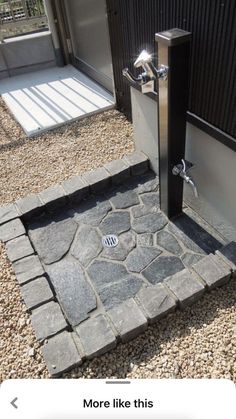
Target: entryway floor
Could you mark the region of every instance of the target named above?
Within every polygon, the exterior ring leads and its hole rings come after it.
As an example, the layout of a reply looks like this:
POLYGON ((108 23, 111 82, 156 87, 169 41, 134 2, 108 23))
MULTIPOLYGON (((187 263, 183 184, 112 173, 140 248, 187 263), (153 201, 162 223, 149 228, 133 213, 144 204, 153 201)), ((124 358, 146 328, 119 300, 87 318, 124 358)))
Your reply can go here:
POLYGON ((0 81, 0 94, 16 120, 20 123, 25 132, 29 137, 57 127, 66 123, 92 115, 105 110, 110 109, 114 106, 114 98, 110 93, 71 65, 60 68, 54 67, 9 78, 0 81))

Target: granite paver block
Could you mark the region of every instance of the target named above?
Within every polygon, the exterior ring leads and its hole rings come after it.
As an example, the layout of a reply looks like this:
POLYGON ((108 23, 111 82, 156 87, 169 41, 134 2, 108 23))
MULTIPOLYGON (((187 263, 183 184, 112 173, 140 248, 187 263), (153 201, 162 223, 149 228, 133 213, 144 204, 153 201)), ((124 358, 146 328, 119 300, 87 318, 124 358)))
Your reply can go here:
POLYGON ((44 270, 39 259, 37 255, 32 255, 19 260, 15 262, 13 262, 13 268, 15 272, 18 281, 20 285, 22 285, 30 281, 31 280, 41 276, 44 275, 44 270))
POLYGON ((102 197, 91 197, 80 203, 72 213, 72 214, 77 222, 87 224, 93 226, 98 226, 103 219, 108 213, 112 208, 110 202, 102 197))
POLYGON ((205 290, 204 285, 198 281, 194 274, 187 269, 185 269, 177 273, 171 277, 170 277, 165 280, 165 283, 168 287, 176 296, 178 300, 180 307, 183 308, 188 305, 193 303, 201 297, 205 290))
POLYGON ((129 207, 132 206, 140 204, 139 198, 137 193, 133 190, 132 189, 128 189, 123 186, 123 187, 118 188, 110 193, 108 195, 109 199, 113 206, 117 209, 124 209, 129 207))
POLYGON ((184 252, 183 251, 180 245, 174 236, 166 231, 160 231, 160 232, 156 234, 156 243, 163 248, 169 252, 175 255, 180 255, 184 252))
POLYGON ((131 174, 134 175, 140 175, 148 171, 149 166, 149 162, 148 158, 144 153, 137 151, 127 155, 123 158, 126 163, 131 167, 131 174))
POLYGON ((77 349, 71 333, 64 331, 46 341, 42 349, 43 355, 48 369, 51 376, 57 376, 70 369, 77 366, 81 365, 82 361, 77 349))
POLYGON ((225 246, 221 248, 215 253, 219 255, 220 257, 222 254, 226 262, 230 265, 233 270, 236 270, 236 242, 232 241, 225 246))
POLYGON ((107 313, 115 327, 122 341, 122 342, 126 342, 134 338, 141 333, 146 330, 147 326, 147 320, 143 313, 136 303, 133 299, 129 299, 116 307, 108 311, 107 313))
POLYGON ((87 182, 80 176, 73 176, 73 177, 69 179, 64 181, 62 184, 64 190, 67 197, 74 202, 75 201, 79 201, 83 199, 88 195, 89 191, 89 186, 87 182))
POLYGON ((137 237, 137 245, 140 246, 153 246, 153 235, 150 233, 141 233, 143 234, 138 234, 137 237))
POLYGON ((89 184, 91 192, 96 193, 100 191, 101 191, 109 186, 111 179, 110 180, 110 175, 107 170, 103 167, 100 167, 100 168, 90 171, 83 173, 82 178, 89 184))
POLYGON ((192 266, 192 268, 204 281, 209 289, 225 284, 229 279, 230 278, 231 274, 230 268, 228 268, 222 264, 218 263, 218 258, 213 255, 208 255, 198 262, 192 266))
POLYGON ((73 326, 77 325, 88 317, 88 313, 95 309, 97 305, 95 293, 86 278, 83 271, 78 262, 69 261, 63 259, 63 260, 47 267, 47 271, 61 306, 70 324, 73 326))
POLYGON ((13 262, 28 256, 34 254, 34 250, 27 236, 25 235, 11 240, 7 242, 6 247, 7 255, 10 261, 13 262))
POLYGON ((65 330, 67 328, 67 324, 61 310, 59 305, 55 302, 51 301, 37 308, 32 311, 31 319, 33 327, 35 331, 37 339, 41 341, 47 338, 56 334, 61 331, 65 330))
POLYGON ((119 242, 117 246, 109 248, 105 247, 104 248, 101 257, 119 261, 124 261, 129 253, 134 248, 136 244, 136 240, 135 236, 131 231, 124 233, 119 236, 119 242))
POLYGON ((0 225, 7 222, 19 217, 19 215, 16 207, 15 204, 8 204, 0 207, 0 225))
POLYGON ((142 271, 144 269, 158 256, 162 253, 159 249, 152 247, 142 247, 140 246, 131 251, 126 260, 126 265, 129 271, 138 273, 142 271))
POLYGON ((132 229, 138 233, 154 233, 162 229, 166 225, 168 221, 166 217, 163 213, 159 212, 161 213, 148 214, 138 218, 135 218, 132 222, 132 229))
POLYGON ((97 229, 86 225, 81 225, 78 230, 71 249, 71 253, 75 258, 79 260, 81 264, 85 267, 94 259, 99 255, 103 248, 101 236, 98 234, 97 229))
POLYGON ((64 205, 66 203, 66 199, 65 192, 60 184, 55 186, 52 186, 46 189, 39 193, 39 196, 42 201, 46 206, 49 211, 53 211, 59 207, 64 205))
POLYGON ((20 236, 25 234, 26 232, 23 224, 19 218, 17 218, 5 223, 0 226, 0 240, 4 242, 6 242, 20 236))
POLYGON ((135 296, 140 289, 144 286, 143 280, 136 276, 130 274, 122 280, 118 282, 114 282, 109 285, 104 287, 98 291, 100 298, 104 306, 107 310, 112 308, 120 304, 124 301, 135 296))
POLYGON ((26 284, 21 287, 21 291, 27 308, 31 310, 41 305, 54 299, 54 297, 50 287, 46 278, 45 277, 41 277, 39 278, 26 284))
POLYGON ((41 208, 43 204, 42 203, 38 195, 34 194, 27 196, 16 201, 16 205, 19 212, 23 217, 28 218, 37 215, 41 212, 42 208, 41 208))
POLYGON ((115 234, 117 235, 121 233, 129 230, 131 226, 130 221, 130 215, 128 211, 114 211, 116 212, 112 212, 106 216, 106 217, 101 223, 99 227, 103 235, 111 234, 115 234))
POLYGON ((149 322, 153 323, 175 310, 176 302, 174 298, 171 294, 163 284, 157 284, 157 285, 141 289, 137 295, 137 298, 142 307, 143 310, 149 322))
POLYGON ((87 358, 89 359, 102 354, 116 347, 116 338, 114 333, 107 319, 104 315, 100 314, 95 317, 89 319, 80 324, 76 329, 77 334, 78 334, 83 347, 87 358))
POLYGON ((104 166, 105 168, 109 173, 112 177, 112 183, 115 185, 119 184, 123 182, 128 178, 130 177, 130 169, 127 163, 122 159, 118 159, 107 163, 104 166))
POLYGON ((183 262, 186 267, 191 267, 193 265, 198 262, 205 257, 205 256, 192 253, 186 252, 181 257, 182 262, 183 262))
POLYGON ((160 256, 155 260, 145 269, 144 269, 142 273, 147 280, 151 283, 154 284, 161 282, 166 278, 184 269, 184 265, 183 264, 179 258, 174 256, 160 256))
POLYGON ((46 264, 50 264, 55 262, 61 259, 68 251, 74 238, 78 226, 74 220, 68 219, 54 222, 56 221, 49 222, 47 219, 37 224, 32 224, 29 228, 28 234, 38 254, 42 261, 46 264))

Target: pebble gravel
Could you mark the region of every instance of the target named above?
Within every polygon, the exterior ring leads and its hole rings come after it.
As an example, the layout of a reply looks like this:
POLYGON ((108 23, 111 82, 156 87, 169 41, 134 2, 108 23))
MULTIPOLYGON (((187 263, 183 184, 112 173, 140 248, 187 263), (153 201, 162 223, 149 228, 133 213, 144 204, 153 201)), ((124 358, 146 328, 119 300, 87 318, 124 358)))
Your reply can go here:
MULTIPOLYGON (((63 378, 228 378, 236 381, 236 280, 232 279, 228 284, 204 295, 199 302, 181 312, 177 311, 147 329, 145 333, 129 343, 121 344, 111 352, 93 360, 63 375, 63 378)), ((2 148, 0 160, 0 172, 1 180, 0 203, 10 202, 31 192, 36 192, 75 174, 100 165, 107 161, 120 157, 133 150, 132 127, 117 111, 110 111, 30 140, 25 138, 21 130, 3 106, 3 121, 0 128, 0 148, 2 148), (7 135, 10 126, 12 138, 7 135)), ((0 381, 10 378, 48 378, 49 374, 44 363, 39 345, 36 340, 30 321, 20 294, 20 290, 10 263, 7 259, 4 244, 0 245, 0 381)))

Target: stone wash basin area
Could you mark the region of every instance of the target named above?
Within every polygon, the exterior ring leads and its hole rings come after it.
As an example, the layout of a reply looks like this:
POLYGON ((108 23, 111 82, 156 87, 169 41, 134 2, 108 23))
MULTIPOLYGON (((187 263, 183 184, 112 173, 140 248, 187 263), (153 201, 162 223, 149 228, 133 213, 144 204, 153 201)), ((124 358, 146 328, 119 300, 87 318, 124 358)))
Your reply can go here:
MULTIPOLYGON (((222 284, 229 279, 235 266, 232 258, 228 260, 228 253, 231 257, 235 243, 227 244, 186 206, 181 216, 170 222, 160 210, 159 204, 158 179, 148 168, 147 158, 137 158, 134 152, 135 157, 128 162, 122 160, 84 176, 83 181, 88 181, 87 192, 83 199, 72 199, 59 205, 60 199, 48 201, 45 210, 41 202, 38 208, 31 203, 33 216, 22 217, 8 223, 19 222, 23 219, 22 227, 26 229, 27 236, 21 231, 16 238, 7 242, 7 251, 13 265, 27 307, 30 312, 37 339, 42 342, 44 357, 51 376, 56 376, 69 369, 82 363, 83 359, 90 359, 115 347, 119 341, 127 341, 145 330, 147 326, 177 308, 182 308, 198 299, 205 291, 222 284), (118 244, 114 247, 106 247, 103 241, 104 236, 113 234, 118 238, 118 244), (110 169, 111 174, 102 177, 102 171, 110 169), (15 255, 21 240, 21 255, 15 255)), ((16 206, 22 213, 25 202, 20 201, 16 206)))

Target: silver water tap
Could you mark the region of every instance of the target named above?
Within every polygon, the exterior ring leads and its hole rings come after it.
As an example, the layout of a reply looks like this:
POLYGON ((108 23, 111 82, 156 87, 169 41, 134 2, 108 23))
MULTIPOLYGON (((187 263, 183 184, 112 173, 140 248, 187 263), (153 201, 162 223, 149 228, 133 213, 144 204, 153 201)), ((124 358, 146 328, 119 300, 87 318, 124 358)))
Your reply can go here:
POLYGON ((134 67, 137 68, 143 67, 144 72, 137 77, 136 77, 130 72, 128 68, 123 69, 122 72, 123 76, 127 78, 131 83, 135 83, 140 85, 143 93, 154 92, 154 81, 157 77, 163 80, 167 80, 168 72, 168 66, 162 65, 157 69, 154 65, 152 61, 152 56, 144 49, 134 63, 134 67))
POLYGON ((188 171, 194 166, 191 162, 186 161, 183 159, 181 159, 181 163, 174 166, 172 170, 173 175, 177 176, 178 175, 182 177, 186 182, 186 183, 190 184, 193 190, 194 194, 195 197, 198 198, 198 191, 195 183, 191 176, 188 175, 188 171))

